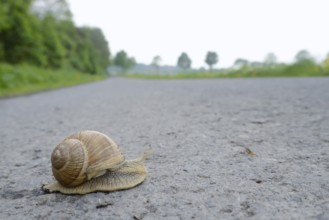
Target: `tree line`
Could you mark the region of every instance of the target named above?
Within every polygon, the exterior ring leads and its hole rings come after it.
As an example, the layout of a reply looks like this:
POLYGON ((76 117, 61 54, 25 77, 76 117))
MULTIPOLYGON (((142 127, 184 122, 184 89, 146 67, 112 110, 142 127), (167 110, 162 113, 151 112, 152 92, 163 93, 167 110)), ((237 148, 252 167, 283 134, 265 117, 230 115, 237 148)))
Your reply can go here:
MULTIPOLYGON (((279 63, 277 57, 274 53, 268 53, 265 57, 263 61, 250 61, 246 59, 241 58, 237 58, 233 64, 228 70, 235 71, 245 72, 252 71, 256 69, 260 70, 277 68, 276 69, 282 72, 286 72, 289 76, 292 73, 300 74, 328 72, 329 74, 329 53, 320 63, 306 50, 302 50, 296 53, 294 62, 290 64, 279 63)), ((134 58, 128 56, 125 51, 121 51, 116 54, 114 60, 114 64, 121 67, 122 69, 126 70, 134 66, 136 62, 134 58)), ((182 52, 179 56, 177 60, 177 66, 185 70, 191 69, 192 64, 192 60, 186 52, 182 52)), ((204 62, 209 66, 209 70, 212 70, 214 65, 216 65, 219 61, 219 57, 216 51, 207 51, 204 62)), ((162 59, 159 55, 156 55, 150 64, 156 67, 158 72, 161 65, 162 59)))
MULTIPOLYGON (((178 58, 177 62, 177 66, 185 70, 188 69, 190 69, 192 64, 192 60, 191 59, 186 52, 182 52, 182 53, 178 58)), ((212 51, 208 51, 206 55, 205 62, 209 67, 211 70, 213 67, 213 65, 217 64, 219 60, 218 55, 216 52, 212 51)), ((160 66, 161 59, 162 58, 158 55, 154 57, 153 60, 151 64, 158 67, 160 66)))
MULTIPOLYGON (((121 50, 114 56, 112 65, 113 64, 121 68, 124 70, 127 70, 131 68, 135 65, 136 65, 136 61, 134 57, 129 57, 127 53, 123 50, 121 50)), ((183 52, 178 58, 177 62, 177 66, 185 70, 190 69, 192 64, 192 60, 190 58, 187 53, 183 52)), ((211 70, 216 63, 218 63, 219 58, 217 53, 213 51, 209 51, 206 55, 205 61, 211 70)), ((151 65, 155 66, 158 69, 160 66, 162 59, 159 55, 156 55, 153 59, 151 63, 151 65)))
MULTIPOLYGON (((182 52, 182 53, 178 58, 177 62, 177 66, 181 68, 187 70, 185 69, 190 69, 192 64, 192 61, 186 52, 182 52)), ((209 67, 210 71, 213 67, 213 65, 217 64, 219 60, 218 55, 216 52, 212 51, 208 51, 206 55, 205 62, 209 67)), ((153 65, 154 61, 154 59, 152 63, 153 65)), ((157 56, 157 57, 161 58, 158 56, 157 56)))
POLYGON ((78 27, 73 23, 71 14, 66 0, 15 0, 11 1, 5 0, 0 0, 0 62, 4 63, 17 64, 25 63, 44 68, 54 69, 67 68, 72 68, 82 72, 94 74, 104 71, 106 67, 110 64, 110 53, 107 42, 101 29, 90 27, 78 27))
MULTIPOLYGON (((306 50, 302 50, 297 52, 295 56, 295 60, 292 64, 288 65, 287 64, 279 63, 277 58, 274 53, 269 53, 265 56, 264 61, 260 62, 251 62, 246 59, 240 58, 236 59, 231 69, 247 70, 251 70, 257 68, 272 68, 282 66, 287 67, 288 71, 313 72, 317 69, 320 71, 329 71, 329 53, 322 62, 318 64, 313 56, 306 50)), ((178 66, 184 69, 190 69, 191 67, 192 61, 186 52, 183 52, 178 58, 177 62, 177 66, 178 66)), ((213 65, 217 64, 219 60, 217 52, 209 51, 206 55, 205 62, 209 67, 210 71, 213 67, 213 65)))

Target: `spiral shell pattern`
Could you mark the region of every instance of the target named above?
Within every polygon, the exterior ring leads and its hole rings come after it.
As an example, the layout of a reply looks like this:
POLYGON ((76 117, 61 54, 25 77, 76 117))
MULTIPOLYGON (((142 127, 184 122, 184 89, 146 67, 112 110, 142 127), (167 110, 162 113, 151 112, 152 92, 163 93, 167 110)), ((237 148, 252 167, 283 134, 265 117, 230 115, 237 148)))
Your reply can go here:
POLYGON ((83 131, 71 135, 64 139, 61 143, 57 145, 52 153, 51 159, 53 175, 60 184, 66 187, 74 187, 82 184, 86 181, 105 174, 107 170, 115 169, 124 163, 125 159, 121 152, 115 143, 106 135, 96 131, 83 131))

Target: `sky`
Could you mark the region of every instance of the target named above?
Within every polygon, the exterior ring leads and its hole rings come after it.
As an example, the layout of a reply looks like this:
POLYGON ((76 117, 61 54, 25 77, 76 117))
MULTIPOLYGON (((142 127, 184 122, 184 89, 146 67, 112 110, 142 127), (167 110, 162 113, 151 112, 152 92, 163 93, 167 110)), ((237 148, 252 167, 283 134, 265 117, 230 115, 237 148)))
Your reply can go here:
POLYGON ((108 42, 112 55, 121 50, 125 50, 129 56, 134 56, 138 63, 150 64, 155 56, 159 55, 162 59, 162 65, 176 65, 178 57, 182 52, 186 52, 191 59, 193 68, 207 67, 204 61, 208 51, 215 51, 220 58, 216 68, 231 67, 237 58, 243 58, 252 61, 263 61, 266 55, 271 52, 277 56, 279 62, 293 62, 297 52, 303 49, 307 50, 318 60, 323 59, 329 52, 329 0, 323 0, 119 0, 67 0, 73 15, 74 22, 79 26, 91 26, 101 28, 108 42))

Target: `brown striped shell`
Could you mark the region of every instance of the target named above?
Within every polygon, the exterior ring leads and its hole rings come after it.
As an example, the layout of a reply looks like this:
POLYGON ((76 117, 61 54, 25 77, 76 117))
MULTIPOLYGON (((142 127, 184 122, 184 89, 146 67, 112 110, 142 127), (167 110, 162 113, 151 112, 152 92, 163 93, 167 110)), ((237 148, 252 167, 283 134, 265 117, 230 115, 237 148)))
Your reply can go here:
POLYGON ((103 175, 107 170, 119 167, 120 165, 124 163, 125 159, 117 145, 106 135, 96 131, 82 131, 69 136, 56 146, 52 153, 51 159, 53 175, 60 184, 66 187, 72 187, 80 185, 90 179, 103 175))

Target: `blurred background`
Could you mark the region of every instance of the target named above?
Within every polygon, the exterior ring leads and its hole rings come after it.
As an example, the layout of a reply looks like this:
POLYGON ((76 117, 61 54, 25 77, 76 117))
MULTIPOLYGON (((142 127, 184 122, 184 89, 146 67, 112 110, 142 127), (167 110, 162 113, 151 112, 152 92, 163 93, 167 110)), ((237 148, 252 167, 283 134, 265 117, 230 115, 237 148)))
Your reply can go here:
POLYGON ((0 96, 6 96, 27 93, 51 88, 55 88, 104 79, 111 75, 140 78, 205 78, 240 77, 329 76, 329 50, 328 46, 329 32, 326 27, 329 16, 326 10, 329 6, 326 0, 313 0, 291 1, 253 0, 248 1, 238 0, 226 1, 214 0, 172 1, 131 0, 115 1, 95 0, 91 1, 67 0, 0 0, 0 96))

